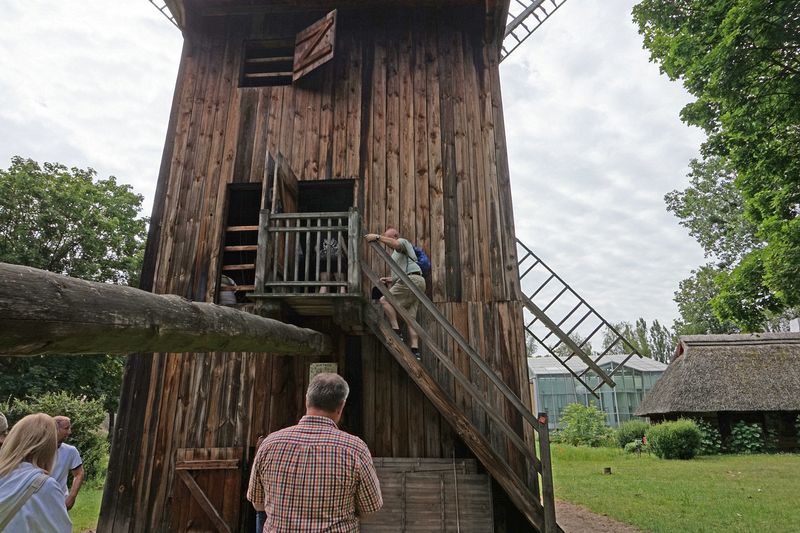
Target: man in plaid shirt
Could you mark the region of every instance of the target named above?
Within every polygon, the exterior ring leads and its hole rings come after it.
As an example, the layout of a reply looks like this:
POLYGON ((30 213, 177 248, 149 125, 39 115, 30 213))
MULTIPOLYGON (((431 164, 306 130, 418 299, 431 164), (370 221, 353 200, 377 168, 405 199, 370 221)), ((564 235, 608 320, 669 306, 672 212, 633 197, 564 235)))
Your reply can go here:
POLYGON ((297 425, 273 433, 266 438, 256 453, 246 498, 258 509, 263 508, 267 513, 264 533, 326 532, 337 533, 356 532, 360 530, 359 517, 379 510, 383 503, 380 487, 369 450, 362 440, 338 429, 337 424, 340 420, 349 391, 347 382, 338 374, 319 374, 312 379, 306 394, 306 414, 297 425))

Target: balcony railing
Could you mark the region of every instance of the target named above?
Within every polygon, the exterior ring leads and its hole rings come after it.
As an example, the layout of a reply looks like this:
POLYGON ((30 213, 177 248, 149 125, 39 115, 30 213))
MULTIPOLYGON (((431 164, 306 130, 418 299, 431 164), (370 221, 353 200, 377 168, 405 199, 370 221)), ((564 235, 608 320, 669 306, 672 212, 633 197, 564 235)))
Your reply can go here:
POLYGON ((354 208, 347 212, 295 213, 273 213, 262 209, 260 216, 254 295, 279 294, 333 294, 344 293, 355 295, 360 293, 360 275, 358 249, 360 222, 359 214, 354 208))

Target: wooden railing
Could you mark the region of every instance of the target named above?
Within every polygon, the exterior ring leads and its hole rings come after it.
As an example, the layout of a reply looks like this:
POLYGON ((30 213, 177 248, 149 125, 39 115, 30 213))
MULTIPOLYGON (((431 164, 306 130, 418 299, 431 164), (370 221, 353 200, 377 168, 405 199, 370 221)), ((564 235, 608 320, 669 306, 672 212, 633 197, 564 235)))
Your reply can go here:
MULTIPOLYGON (((537 529, 548 532, 560 530, 556 524, 549 442, 549 433, 546 414, 534 415, 478 352, 415 284, 379 244, 371 243, 370 248, 384 260, 393 273, 409 288, 435 322, 423 328, 415 317, 398 304, 378 275, 365 260, 361 260, 361 270, 393 306, 406 323, 419 335, 423 348, 432 354, 446 372, 448 378, 453 378, 471 398, 474 405, 478 405, 493 422, 492 428, 498 429, 506 441, 498 445, 496 435, 489 434, 489 429, 483 430, 466 413, 452 412, 449 419, 459 430, 466 442, 537 529), (475 384, 475 379, 463 373, 455 364, 453 354, 447 352, 448 337, 467 355, 471 363, 485 376, 488 388, 502 396, 525 424, 523 428, 512 428, 502 410, 490 404, 488 391, 479 389, 475 384), (525 461, 525 470, 510 467, 509 446, 525 461), (526 441, 525 434, 537 436, 539 456, 535 442, 526 441), (436 335, 431 332, 437 326, 445 335, 436 335), (534 474, 528 479, 520 472, 534 474), (440 342, 434 341, 434 336, 441 338, 440 342)), ((377 319, 372 313, 376 331, 390 350, 410 371, 411 376, 439 409, 457 410, 455 398, 450 398, 450 403, 441 398, 445 389, 420 362, 416 359, 383 319, 377 319)))
POLYGON ((357 295, 360 291, 358 244, 360 223, 359 214, 354 208, 347 212, 297 213, 272 213, 268 210, 261 210, 260 217, 255 279, 255 293, 331 293, 344 292, 357 295), (324 251, 337 249, 338 253, 324 253, 324 251))

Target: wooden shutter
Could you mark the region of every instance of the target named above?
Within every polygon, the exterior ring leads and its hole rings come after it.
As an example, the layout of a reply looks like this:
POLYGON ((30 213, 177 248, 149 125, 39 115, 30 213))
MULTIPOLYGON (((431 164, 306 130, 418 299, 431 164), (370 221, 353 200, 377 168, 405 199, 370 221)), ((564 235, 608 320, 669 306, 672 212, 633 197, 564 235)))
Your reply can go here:
POLYGON ((296 81, 332 59, 334 54, 337 10, 333 10, 323 18, 296 35, 293 68, 293 81, 296 81))

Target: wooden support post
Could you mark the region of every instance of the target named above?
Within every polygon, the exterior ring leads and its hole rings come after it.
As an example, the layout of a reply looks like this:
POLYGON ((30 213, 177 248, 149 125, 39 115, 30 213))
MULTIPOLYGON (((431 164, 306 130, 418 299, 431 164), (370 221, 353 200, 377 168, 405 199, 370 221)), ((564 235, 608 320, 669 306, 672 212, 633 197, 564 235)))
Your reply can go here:
POLYGON ((544 511, 544 533, 556 533, 559 529, 556 520, 553 483, 551 459, 548 423, 547 413, 538 413, 538 420, 540 424, 538 430, 541 462, 542 490, 542 504, 544 511))
POLYGON ((269 235, 268 231, 270 220, 270 210, 260 210, 259 225, 257 246, 258 245, 256 257, 254 289, 254 293, 263 293, 266 273, 266 268, 268 257, 268 243, 269 235))
POLYGON ((361 275, 359 267, 360 224, 360 217, 358 211, 354 208, 350 208, 348 215, 348 242, 347 247, 348 251, 347 260, 347 292, 350 294, 359 294, 361 291, 361 275))
POLYGON ((192 302, 175 295, 157 295, 130 287, 81 280, 33 268, 0 263, 0 355, 17 355, 156 352, 261 352, 291 355, 321 355, 331 353, 331 340, 327 335, 228 307, 207 303, 192 302))

